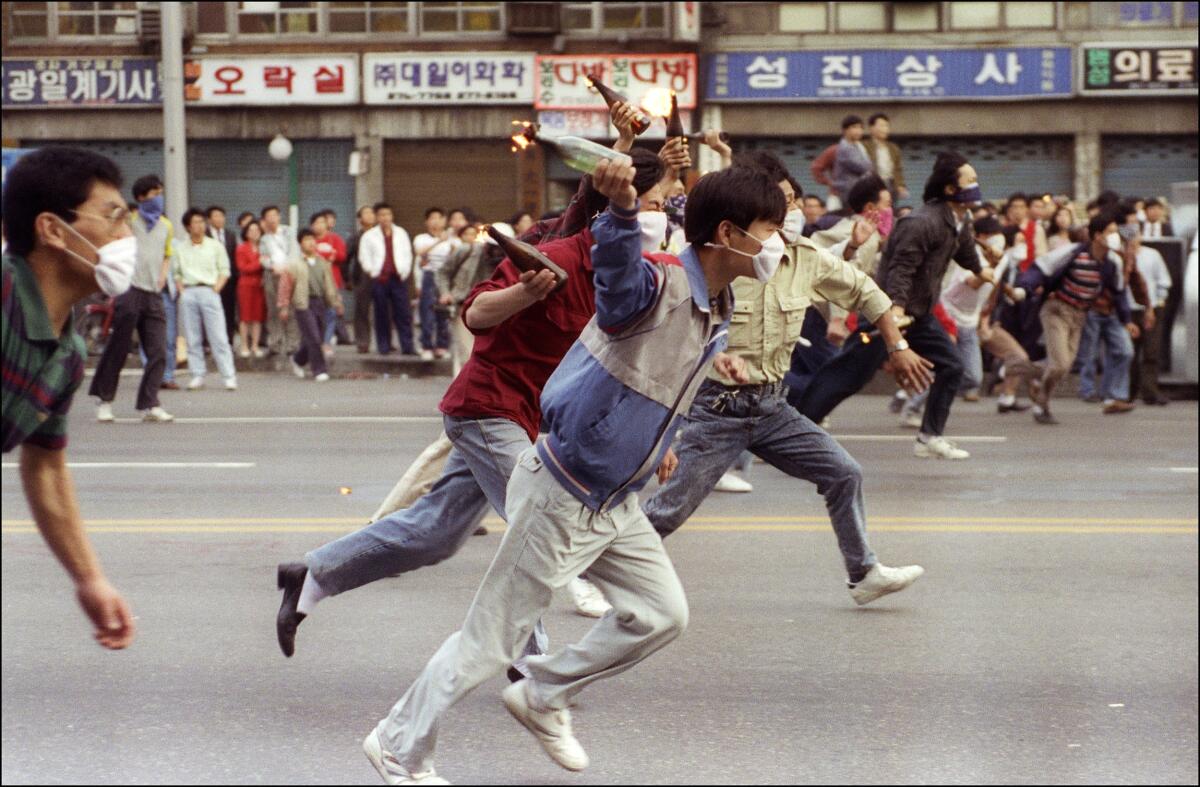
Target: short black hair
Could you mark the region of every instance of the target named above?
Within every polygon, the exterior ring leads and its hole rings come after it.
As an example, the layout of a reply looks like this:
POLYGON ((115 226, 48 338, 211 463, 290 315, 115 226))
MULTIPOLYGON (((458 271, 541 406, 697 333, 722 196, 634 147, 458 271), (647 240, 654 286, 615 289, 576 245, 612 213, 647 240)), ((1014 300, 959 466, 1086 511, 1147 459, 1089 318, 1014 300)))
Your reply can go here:
POLYGON ((394 210, 390 204, 386 202, 381 201, 376 203, 371 207, 373 211, 377 212, 383 209, 386 209, 394 213, 394 210))
POLYGON ((1130 199, 1119 203, 1116 207, 1115 212, 1116 218, 1120 224, 1128 223, 1129 216, 1136 216, 1137 210, 1134 200, 1130 199))
POLYGON ((663 165, 657 154, 646 148, 635 147, 627 154, 631 157, 635 171, 633 185, 639 197, 651 189, 662 179, 664 172, 663 165))
POLYGON ((1030 203, 1028 195, 1023 192, 1014 192, 1008 196, 1005 205, 1005 213, 1014 202, 1019 201, 1025 202, 1028 207, 1030 203))
POLYGON ((806 194, 802 199, 802 201, 811 199, 814 200, 823 207, 825 203, 819 195, 815 194, 806 194))
POLYGON ((248 230, 253 226, 257 226, 262 231, 261 225, 259 223, 256 219, 253 219, 246 223, 242 229, 240 234, 243 241, 248 240, 248 230))
POLYGON ((515 227, 520 221, 523 216, 528 216, 533 219, 532 212, 521 210, 513 214, 508 221, 509 225, 515 227))
POLYGON ((841 123, 841 127, 843 131, 848 128, 854 125, 863 125, 863 121, 861 117, 853 114, 851 114, 844 117, 841 123))
POLYGON ((804 192, 800 182, 790 175, 787 179, 789 183, 792 187, 794 192, 794 198, 797 200, 802 200, 804 196, 804 192))
POLYGON ((260 212, 260 217, 265 217, 266 214, 271 211, 280 212, 279 206, 271 204, 263 207, 260 212))
POLYGON ((955 151, 943 151, 937 155, 933 169, 924 187, 923 202, 944 202, 948 199, 945 190, 946 185, 958 189, 958 172, 961 167, 969 163, 965 157, 955 151))
POLYGON ((1147 209, 1153 207, 1164 207, 1164 203, 1156 197, 1153 197, 1146 200, 1143 207, 1147 209))
POLYGON ((140 177, 134 182, 131 188, 131 192, 135 200, 139 200, 149 192, 154 189, 163 187, 163 183, 159 176, 151 174, 140 177))
POLYGON ((311 237, 316 238, 315 232, 309 228, 301 229, 297 235, 297 242, 298 244, 303 241, 306 237, 311 237))
POLYGON ((758 169, 766 173, 776 185, 790 178, 790 173, 786 166, 776 154, 767 150, 756 150, 739 154, 734 159, 734 165, 758 169))
POLYGON ((426 209, 424 213, 424 218, 428 219, 431 215, 435 213, 439 213, 445 216, 447 215, 445 210, 440 207, 434 206, 426 209))
POLYGON ((88 200, 95 184, 101 182, 119 190, 122 182, 120 171, 114 162, 99 154, 78 148, 51 146, 38 149, 21 157, 6 175, 3 195, 5 235, 12 253, 23 256, 29 254, 36 245, 34 226, 36 217, 43 212, 50 212, 69 222, 76 220, 73 211, 88 200))
POLYGON ((989 215, 983 218, 976 220, 973 225, 975 236, 1003 233, 1003 227, 997 218, 989 215))
POLYGON ((861 213, 868 203, 877 203, 881 192, 887 190, 887 185, 877 173, 870 172, 854 182, 846 198, 848 205, 853 213, 861 213))
POLYGON ((1088 228, 1088 235, 1089 239, 1094 238, 1101 234, 1107 229, 1110 224, 1119 223, 1118 218, 1110 211, 1105 210, 1098 214, 1089 221, 1088 228))
POLYGON ((196 207, 190 207, 183 215, 181 221, 181 225, 184 231, 188 230, 191 220, 198 216, 203 219, 207 220, 205 213, 196 207))
POLYGON ((256 219, 255 214, 250 211, 243 211, 237 218, 237 222, 240 226, 245 218, 249 217, 251 219, 256 219))
POLYGON ((320 212, 327 217, 331 216, 335 219, 337 218, 337 214, 335 210, 331 208, 325 208, 320 212))
POLYGON ((1099 206, 1104 207, 1115 205, 1120 201, 1120 197, 1118 193, 1112 190, 1104 190, 1096 199, 1096 201, 1099 206))
POLYGON ((876 112, 869 117, 867 124, 869 126, 873 126, 880 119, 891 122, 888 115, 882 112, 876 112))
POLYGON ((685 214, 685 237, 690 244, 698 245, 711 240, 721 222, 727 220, 745 230, 755 221, 765 220, 782 225, 787 211, 786 201, 776 182, 761 169, 741 166, 734 166, 707 174, 700 178, 689 194, 687 210, 685 214))
POLYGON ((310 215, 309 225, 313 224, 317 219, 326 217, 325 211, 318 211, 310 215))
POLYGON ((226 210, 222 206, 218 205, 211 205, 205 209, 205 213, 206 217, 210 218, 214 212, 219 212, 226 215, 226 210))
POLYGON ((373 211, 372 205, 362 205, 357 209, 356 213, 356 217, 361 219, 363 212, 369 209, 373 211))

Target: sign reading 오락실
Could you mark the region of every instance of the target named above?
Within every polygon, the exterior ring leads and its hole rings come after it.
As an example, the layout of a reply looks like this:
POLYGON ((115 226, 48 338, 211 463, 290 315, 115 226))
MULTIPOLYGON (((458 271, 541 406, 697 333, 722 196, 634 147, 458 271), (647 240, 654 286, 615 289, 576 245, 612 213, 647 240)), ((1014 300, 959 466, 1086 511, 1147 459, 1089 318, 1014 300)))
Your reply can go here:
POLYGON ((1081 82, 1080 91, 1082 95, 1196 95, 1198 91, 1196 71, 1197 46, 1137 43, 1125 45, 1109 44, 1086 44, 1080 47, 1081 69, 1081 82))
POLYGON ((364 55, 364 99, 366 104, 376 105, 483 104, 532 104, 534 98, 535 62, 533 53, 461 53, 446 54, 422 53, 372 53, 364 55))
POLYGON ((161 84, 158 61, 150 58, 97 58, 55 57, 32 59, 4 59, 2 63, 3 105, 4 110, 23 108, 150 107, 161 105, 161 84))
POLYGON ((343 105, 359 103, 359 68, 357 55, 303 55, 282 54, 269 56, 249 55, 202 56, 186 59, 184 64, 185 98, 189 104, 214 106, 227 105, 343 105))
POLYGON ((758 101, 771 102, 809 102, 874 99, 898 100, 1025 99, 1069 97, 1072 93, 1072 59, 1069 47, 1010 47, 1006 48, 734 52, 714 54, 707 62, 705 100, 720 102, 758 101))

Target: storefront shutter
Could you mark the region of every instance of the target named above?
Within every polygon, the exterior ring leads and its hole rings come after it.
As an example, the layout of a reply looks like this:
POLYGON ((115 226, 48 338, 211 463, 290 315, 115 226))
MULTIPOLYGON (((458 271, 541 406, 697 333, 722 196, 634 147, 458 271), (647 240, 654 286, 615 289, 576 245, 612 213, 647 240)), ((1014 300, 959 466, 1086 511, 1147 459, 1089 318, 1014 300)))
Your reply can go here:
POLYGON ((152 174, 162 177, 164 170, 164 156, 161 142, 139 141, 88 141, 66 140, 55 141, 25 140, 25 147, 39 147, 55 145, 61 145, 85 149, 106 156, 115 162, 123 175, 122 194, 128 203, 133 201, 131 189, 133 183, 142 176, 152 174))
POLYGON ((1198 169, 1198 152, 1197 137, 1188 135, 1103 136, 1102 141, 1102 188, 1113 190, 1123 196, 1152 197, 1171 197, 1171 183, 1196 181, 1198 169))
POLYGON ((470 207, 484 222, 507 221, 518 208, 517 163, 507 140, 489 141, 441 141, 432 155, 428 141, 387 141, 385 148, 385 199, 393 206, 396 223, 405 228, 412 237, 422 232, 425 208, 436 206, 449 210, 458 207, 470 207))

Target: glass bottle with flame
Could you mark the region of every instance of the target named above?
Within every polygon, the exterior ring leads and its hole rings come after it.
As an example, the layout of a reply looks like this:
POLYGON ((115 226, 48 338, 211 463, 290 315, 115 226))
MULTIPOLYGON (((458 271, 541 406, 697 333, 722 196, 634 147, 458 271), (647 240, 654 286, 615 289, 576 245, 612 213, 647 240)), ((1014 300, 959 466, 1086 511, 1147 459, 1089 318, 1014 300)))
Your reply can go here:
MULTIPOLYGON (((610 109, 618 102, 630 103, 628 98, 599 81, 596 77, 589 75, 586 78, 590 86, 597 90, 610 109)), ((632 121, 632 129, 635 135, 641 135, 651 128, 651 120, 639 112, 632 121)))
POLYGON ((527 148, 530 144, 535 143, 545 146, 555 151, 568 166, 586 174, 593 174, 600 161, 618 161, 629 165, 633 161, 627 155, 582 138, 570 135, 550 137, 540 134, 540 126, 535 123, 524 123, 524 131, 512 137, 515 146, 514 150, 527 148))
POLYGON ((567 281, 568 275, 564 269, 559 266, 532 245, 508 236, 490 225, 483 229, 501 248, 517 268, 522 272, 548 270, 554 273, 557 282, 556 289, 561 286, 567 281))

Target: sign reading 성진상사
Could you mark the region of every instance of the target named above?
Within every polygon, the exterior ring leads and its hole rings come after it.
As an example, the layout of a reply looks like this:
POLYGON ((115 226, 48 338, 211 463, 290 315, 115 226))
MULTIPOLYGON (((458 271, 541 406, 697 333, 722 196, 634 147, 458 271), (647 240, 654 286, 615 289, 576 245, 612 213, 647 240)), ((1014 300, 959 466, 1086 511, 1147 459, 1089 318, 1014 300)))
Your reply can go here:
POLYGON ((3 105, 4 110, 25 108, 148 107, 161 106, 161 88, 158 60, 145 58, 64 58, 6 59, 2 61, 3 105))
POLYGON ((1196 70, 1197 46, 1140 43, 1125 45, 1103 44, 1086 44, 1081 47, 1081 95, 1196 95, 1198 91, 1196 70))
POLYGON ((741 52, 716 54, 708 60, 705 99, 718 102, 810 102, 873 99, 901 100, 1024 99, 1069 97, 1072 93, 1072 51, 1066 47, 1019 47, 1011 48, 741 52))
POLYGON ((534 97, 534 55, 530 53, 463 53, 448 54, 420 53, 372 53, 364 55, 364 102, 371 105, 488 104, 532 104, 534 97))
POLYGON ((303 55, 282 54, 273 56, 243 55, 202 56, 184 61, 185 99, 190 104, 214 106, 227 105, 336 105, 357 104, 359 100, 359 68, 357 55, 303 55))

